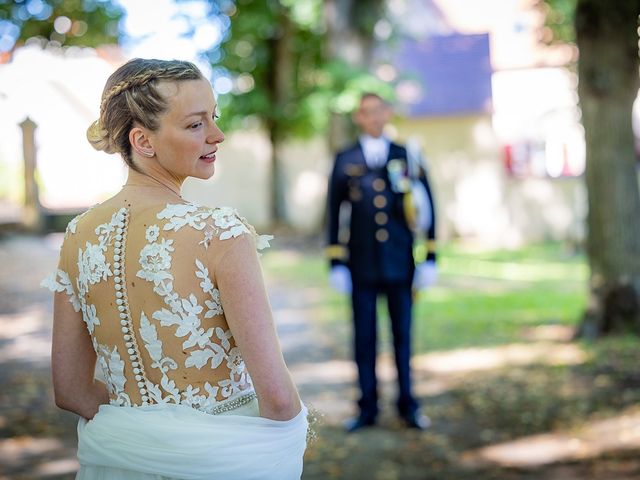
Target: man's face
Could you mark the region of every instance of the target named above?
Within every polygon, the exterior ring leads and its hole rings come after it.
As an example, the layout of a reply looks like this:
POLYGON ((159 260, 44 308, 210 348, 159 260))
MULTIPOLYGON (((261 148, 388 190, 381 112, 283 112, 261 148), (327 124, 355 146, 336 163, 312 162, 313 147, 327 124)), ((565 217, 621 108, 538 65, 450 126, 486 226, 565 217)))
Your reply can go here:
POLYGON ((381 136, 385 125, 391 117, 391 111, 388 105, 379 98, 372 96, 367 96, 361 100, 358 110, 354 111, 353 119, 363 133, 376 138, 381 136))

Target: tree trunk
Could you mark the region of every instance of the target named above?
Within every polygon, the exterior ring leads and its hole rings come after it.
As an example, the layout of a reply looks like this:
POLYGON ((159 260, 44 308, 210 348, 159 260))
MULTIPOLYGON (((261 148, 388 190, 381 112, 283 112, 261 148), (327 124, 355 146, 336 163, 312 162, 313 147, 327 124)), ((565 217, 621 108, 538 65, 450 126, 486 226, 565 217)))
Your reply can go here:
POLYGON ((626 0, 622 2, 612 2, 605 0, 578 0, 575 23, 579 53, 579 94, 586 139, 586 180, 588 195, 588 227, 587 250, 590 269, 589 293, 591 298, 577 335, 591 338, 614 332, 640 332, 640 196, 638 186, 637 161, 634 151, 634 139, 631 125, 632 105, 638 90, 638 16, 640 12, 640 0, 626 0))
POLYGON ((286 181, 281 163, 284 138, 282 134, 278 117, 286 110, 291 98, 291 93, 293 89, 294 74, 295 68, 291 42, 292 38, 292 26, 291 21, 284 11, 279 13, 278 20, 278 28, 270 43, 272 61, 270 66, 269 87, 271 98, 271 103, 274 107, 273 116, 267 120, 267 128, 272 147, 271 170, 271 220, 274 227, 282 225, 287 223, 285 194, 286 188, 286 181))
MULTIPOLYGON (((327 30, 325 49, 325 56, 328 60, 337 59, 357 68, 370 69, 373 58, 373 48, 375 44, 373 33, 373 26, 380 17, 384 4, 384 0, 324 0, 324 13, 327 30)), ((336 151, 351 143, 356 132, 348 117, 332 112, 329 124, 328 141, 330 151, 336 151)))

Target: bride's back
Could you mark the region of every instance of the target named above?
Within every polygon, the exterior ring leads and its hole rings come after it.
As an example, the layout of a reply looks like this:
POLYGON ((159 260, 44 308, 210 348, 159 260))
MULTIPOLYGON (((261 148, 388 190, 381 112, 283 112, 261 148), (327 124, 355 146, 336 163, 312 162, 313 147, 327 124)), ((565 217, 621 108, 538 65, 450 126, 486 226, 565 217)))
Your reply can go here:
POLYGON ((252 241, 256 231, 230 208, 207 208, 189 203, 168 204, 153 202, 130 203, 121 195, 91 209, 71 222, 66 231, 59 268, 54 279, 58 291, 66 291, 76 311, 81 310, 109 390, 111 405, 136 406, 163 403, 183 404, 208 413, 218 413, 235 408, 256 398, 254 389, 226 320, 215 278, 216 266, 237 242, 252 241))
POLYGON ((230 208, 207 208, 185 202, 179 195, 185 178, 209 179, 215 172, 216 154, 224 136, 217 124, 217 103, 210 83, 193 63, 177 60, 133 59, 118 68, 108 79, 101 98, 100 116, 87 130, 87 138, 97 150, 119 154, 129 168, 127 180, 121 192, 72 221, 67 228, 57 271, 44 284, 55 291, 52 345, 52 375, 56 405, 81 416, 78 425, 79 480, 186 478, 300 479, 306 442, 307 414, 283 359, 256 251, 267 241, 230 208), (96 361, 103 371, 106 386, 93 380, 96 361))

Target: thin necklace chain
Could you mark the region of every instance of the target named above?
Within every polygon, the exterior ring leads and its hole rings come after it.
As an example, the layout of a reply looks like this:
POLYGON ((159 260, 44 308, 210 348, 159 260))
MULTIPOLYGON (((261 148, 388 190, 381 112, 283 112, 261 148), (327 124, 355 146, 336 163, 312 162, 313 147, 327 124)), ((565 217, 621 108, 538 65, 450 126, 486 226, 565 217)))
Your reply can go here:
MULTIPOLYGON (((175 195, 182 199, 182 197, 179 193, 175 191, 170 187, 159 180, 144 172, 138 172, 140 173, 147 177, 156 182, 161 186, 165 188, 175 195)), ((144 185, 126 184, 122 186, 146 186, 144 185)))

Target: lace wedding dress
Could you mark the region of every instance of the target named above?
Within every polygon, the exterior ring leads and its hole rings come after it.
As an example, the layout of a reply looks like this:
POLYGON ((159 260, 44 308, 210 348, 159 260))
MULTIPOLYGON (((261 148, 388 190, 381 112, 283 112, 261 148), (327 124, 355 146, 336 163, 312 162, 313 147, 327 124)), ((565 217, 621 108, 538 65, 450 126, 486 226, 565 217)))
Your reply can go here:
MULTIPOLYGON (((76 478, 97 480, 134 479, 299 479, 302 471, 302 458, 306 445, 306 408, 290 421, 275 421, 258 416, 257 397, 240 351, 227 324, 215 278, 216 267, 233 248, 265 248, 270 237, 258 236, 250 225, 229 208, 206 208, 191 203, 169 204, 132 208, 130 204, 118 208, 105 202, 74 219, 67 227, 58 268, 43 284, 53 291, 66 293, 76 312, 80 312, 90 335, 110 396, 110 405, 102 405, 92 421, 81 419, 78 425, 78 456, 81 468, 76 478)), ((242 292, 235 292, 238 298, 223 300, 242 302, 242 292)))

